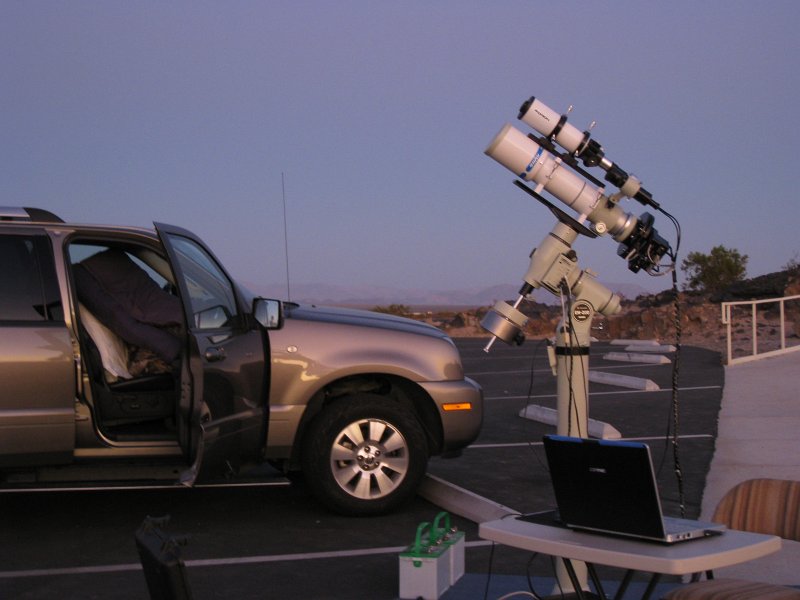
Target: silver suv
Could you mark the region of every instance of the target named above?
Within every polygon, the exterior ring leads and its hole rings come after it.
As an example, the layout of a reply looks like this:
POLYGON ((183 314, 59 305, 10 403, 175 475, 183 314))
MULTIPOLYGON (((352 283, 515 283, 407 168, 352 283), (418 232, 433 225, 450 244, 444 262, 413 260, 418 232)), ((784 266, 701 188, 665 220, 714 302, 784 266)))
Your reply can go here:
POLYGON ((413 494, 425 472, 429 455, 455 453, 476 439, 482 422, 482 390, 465 376, 456 346, 443 332, 422 323, 372 312, 295 305, 257 297, 235 283, 201 240, 184 229, 156 223, 155 229, 71 224, 42 209, 0 208, 0 487, 13 490, 58 487, 184 485, 269 472, 260 466, 266 463, 287 472, 302 470, 311 490, 330 508, 348 514, 378 514, 393 508, 413 494))

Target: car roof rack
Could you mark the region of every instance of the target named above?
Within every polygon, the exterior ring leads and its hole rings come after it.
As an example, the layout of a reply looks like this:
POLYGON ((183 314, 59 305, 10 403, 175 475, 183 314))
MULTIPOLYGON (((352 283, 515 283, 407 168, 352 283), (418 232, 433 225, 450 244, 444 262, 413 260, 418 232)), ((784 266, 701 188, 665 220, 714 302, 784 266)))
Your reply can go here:
POLYGON ((27 207, 0 207, 0 222, 17 221, 39 222, 60 223, 64 222, 61 218, 49 211, 43 209, 27 207))

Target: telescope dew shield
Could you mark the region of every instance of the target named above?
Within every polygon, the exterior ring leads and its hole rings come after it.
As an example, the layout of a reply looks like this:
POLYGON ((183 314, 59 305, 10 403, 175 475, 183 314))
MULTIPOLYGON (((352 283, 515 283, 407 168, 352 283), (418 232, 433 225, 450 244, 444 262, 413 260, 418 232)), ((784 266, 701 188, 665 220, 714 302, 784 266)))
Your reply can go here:
POLYGON ((586 144, 587 134, 568 124, 566 115, 561 115, 534 97, 530 97, 521 107, 517 117, 522 121, 538 132, 548 138, 552 138, 570 153, 577 153, 586 144))

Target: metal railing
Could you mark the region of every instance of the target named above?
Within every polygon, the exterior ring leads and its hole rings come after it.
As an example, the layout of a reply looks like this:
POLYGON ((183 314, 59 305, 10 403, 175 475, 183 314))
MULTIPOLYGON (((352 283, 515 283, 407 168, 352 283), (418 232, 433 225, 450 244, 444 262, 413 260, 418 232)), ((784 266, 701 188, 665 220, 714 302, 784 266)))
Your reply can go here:
MULTIPOLYGON (((785 306, 787 302, 800 301, 800 295, 779 298, 728 302, 721 303, 722 313, 722 323, 727 327, 727 365, 731 365, 800 350, 800 339, 792 345, 787 344, 786 317, 785 306), (742 338, 749 336, 746 332, 749 320, 750 354, 741 348, 737 349, 744 355, 734 356, 734 334, 740 333, 742 338), (734 307, 751 306, 749 311, 737 311, 737 318, 741 328, 734 331, 734 307), (771 321, 765 317, 777 303, 778 315, 771 317, 771 321), (761 341, 759 345, 759 334, 761 341)), ((800 305, 796 312, 800 315, 800 305)), ((793 330, 789 335, 795 335, 793 330)))

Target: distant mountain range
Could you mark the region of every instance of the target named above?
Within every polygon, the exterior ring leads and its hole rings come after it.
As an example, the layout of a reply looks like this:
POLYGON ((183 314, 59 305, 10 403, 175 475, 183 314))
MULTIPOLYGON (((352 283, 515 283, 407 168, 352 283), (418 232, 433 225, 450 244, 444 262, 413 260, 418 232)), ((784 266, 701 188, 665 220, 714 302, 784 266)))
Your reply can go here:
MULTIPOLYGON (((513 300, 517 298, 520 286, 510 285, 498 285, 486 287, 449 290, 407 289, 376 286, 354 286, 327 284, 293 284, 288 299, 286 284, 248 285, 249 289, 265 297, 275 298, 307 304, 359 306, 363 307, 386 306, 393 304, 401 304, 411 306, 433 306, 476 307, 493 305, 497 300, 513 300)), ((650 294, 648 290, 634 284, 625 284, 603 283, 615 292, 628 299, 633 299, 642 294, 650 294)), ((546 291, 536 290, 533 295, 534 300, 547 304, 558 304, 558 298, 546 291)))

